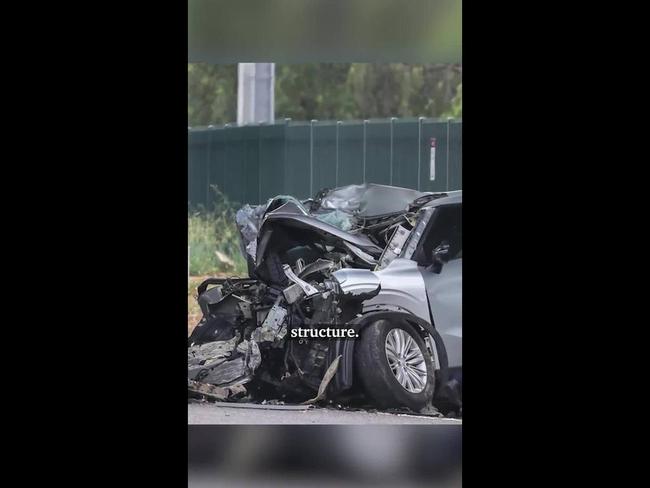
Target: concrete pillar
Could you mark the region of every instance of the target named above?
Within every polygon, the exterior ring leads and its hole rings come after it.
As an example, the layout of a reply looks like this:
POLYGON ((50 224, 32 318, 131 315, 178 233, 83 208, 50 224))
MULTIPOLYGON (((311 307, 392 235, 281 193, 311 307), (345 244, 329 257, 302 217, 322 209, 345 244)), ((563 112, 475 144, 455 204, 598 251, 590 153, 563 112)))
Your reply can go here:
POLYGON ((274 123, 274 63, 238 63, 238 92, 237 125, 261 123, 274 123))

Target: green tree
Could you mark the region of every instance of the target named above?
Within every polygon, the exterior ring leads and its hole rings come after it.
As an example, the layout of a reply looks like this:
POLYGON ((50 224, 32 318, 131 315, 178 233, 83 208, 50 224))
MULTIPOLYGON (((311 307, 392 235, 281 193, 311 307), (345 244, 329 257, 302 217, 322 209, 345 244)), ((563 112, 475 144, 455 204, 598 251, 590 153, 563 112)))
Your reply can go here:
POLYGON ((210 65, 202 63, 189 63, 188 68, 188 122, 190 126, 203 126, 211 124, 223 124, 236 120, 237 100, 237 64, 223 65, 210 65))
MULTIPOLYGON (((356 63, 311 63, 307 64, 276 64, 275 95, 275 114, 277 119, 290 118, 297 120, 336 120, 397 117, 462 117, 462 69, 460 65, 452 64, 356 63)), ((219 65, 189 64, 188 69, 188 116, 190 125, 195 126, 233 122, 236 118, 237 65, 219 65)))
POLYGON ((456 94, 452 100, 451 109, 445 113, 445 116, 456 118, 462 118, 462 83, 459 84, 456 90, 456 94))
POLYGON ((306 64, 276 65, 275 95, 276 117, 300 120, 346 118, 352 117, 356 109, 354 101, 350 95, 347 84, 350 67, 350 63, 326 63, 322 64, 306 64))

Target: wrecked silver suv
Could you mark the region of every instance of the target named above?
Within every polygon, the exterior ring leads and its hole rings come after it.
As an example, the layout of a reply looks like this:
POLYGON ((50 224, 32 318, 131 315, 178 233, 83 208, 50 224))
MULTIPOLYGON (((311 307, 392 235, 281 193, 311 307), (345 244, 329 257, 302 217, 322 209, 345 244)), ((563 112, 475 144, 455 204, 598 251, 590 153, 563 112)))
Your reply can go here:
POLYGON ((461 407, 462 357, 461 285, 462 281, 461 192, 429 193, 384 185, 362 184, 321 191, 312 199, 301 201, 289 196, 278 196, 259 206, 245 206, 235 214, 241 237, 241 249, 248 262, 249 278, 207 279, 198 288, 198 302, 204 315, 188 339, 188 386, 190 393, 207 395, 217 399, 281 400, 291 402, 314 402, 333 399, 340 403, 362 401, 384 409, 405 407, 418 412, 432 403, 442 410, 457 410, 461 407), (346 334, 331 333, 344 328, 346 334))

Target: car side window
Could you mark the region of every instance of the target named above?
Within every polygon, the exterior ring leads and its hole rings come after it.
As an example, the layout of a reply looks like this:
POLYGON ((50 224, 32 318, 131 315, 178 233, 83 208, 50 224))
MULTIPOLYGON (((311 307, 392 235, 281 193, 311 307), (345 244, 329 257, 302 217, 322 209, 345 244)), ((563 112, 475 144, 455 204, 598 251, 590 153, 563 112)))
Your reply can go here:
POLYGON ((443 243, 449 244, 449 253, 448 255, 450 260, 462 258, 462 204, 456 204, 438 207, 432 218, 417 254, 416 260, 421 265, 429 265, 432 261, 432 253, 434 249, 443 243))

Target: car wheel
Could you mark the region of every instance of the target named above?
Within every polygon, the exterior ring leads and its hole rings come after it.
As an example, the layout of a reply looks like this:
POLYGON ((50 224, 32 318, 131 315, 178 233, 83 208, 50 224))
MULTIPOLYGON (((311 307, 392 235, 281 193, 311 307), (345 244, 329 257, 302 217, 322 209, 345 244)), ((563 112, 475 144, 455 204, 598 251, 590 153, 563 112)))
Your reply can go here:
POLYGON ((433 397, 435 380, 433 361, 422 337, 408 323, 379 320, 361 330, 359 340, 355 347, 355 371, 367 395, 381 408, 401 407, 405 406, 415 411, 419 411, 427 405, 433 397))

